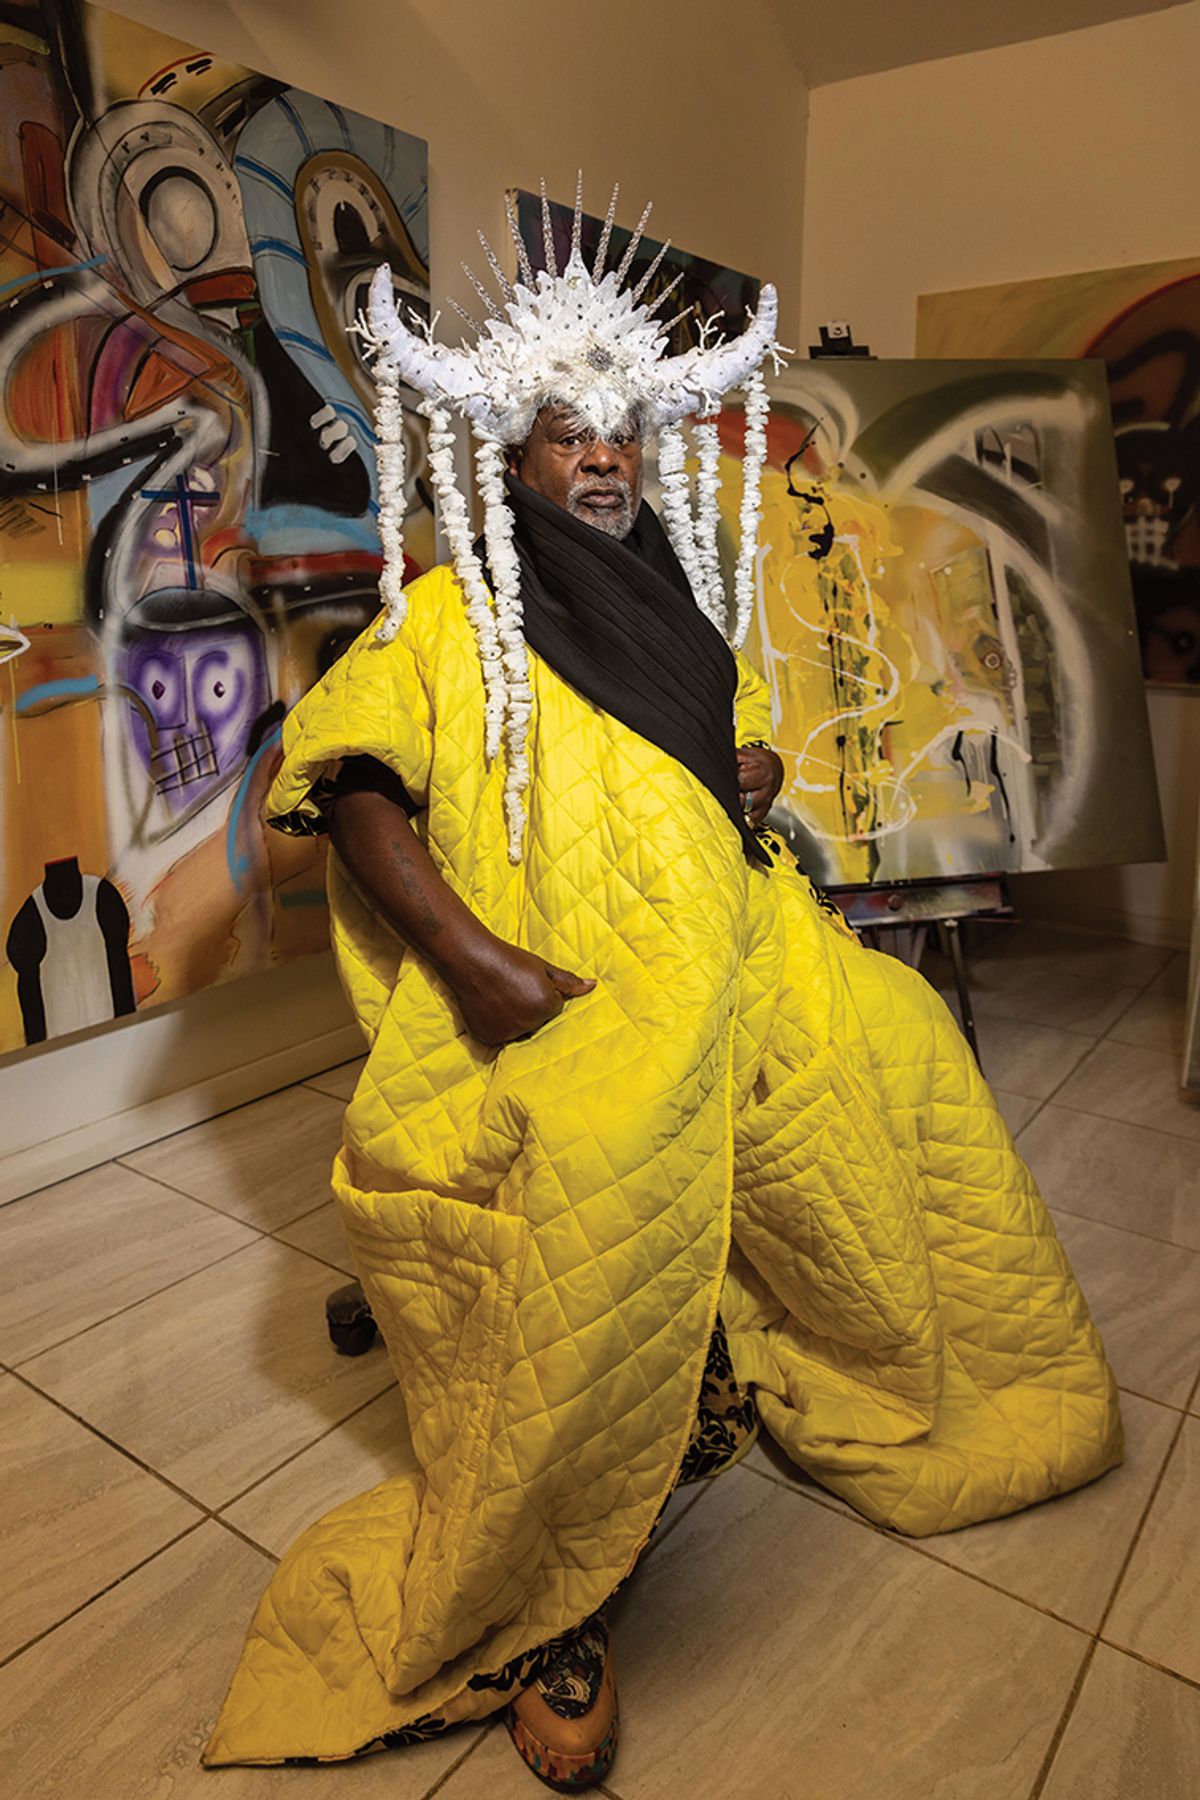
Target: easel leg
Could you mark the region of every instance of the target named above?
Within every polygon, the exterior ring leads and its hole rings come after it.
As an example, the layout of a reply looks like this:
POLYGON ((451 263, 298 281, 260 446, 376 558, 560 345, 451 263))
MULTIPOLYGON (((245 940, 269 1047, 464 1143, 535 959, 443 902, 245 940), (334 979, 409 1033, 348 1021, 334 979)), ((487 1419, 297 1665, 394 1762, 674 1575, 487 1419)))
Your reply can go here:
POLYGON ((962 1029, 978 1065, 982 1068, 979 1054, 974 1017, 968 986, 966 966, 962 947, 960 925, 958 919, 948 919, 942 923, 949 946, 954 972, 962 1029))

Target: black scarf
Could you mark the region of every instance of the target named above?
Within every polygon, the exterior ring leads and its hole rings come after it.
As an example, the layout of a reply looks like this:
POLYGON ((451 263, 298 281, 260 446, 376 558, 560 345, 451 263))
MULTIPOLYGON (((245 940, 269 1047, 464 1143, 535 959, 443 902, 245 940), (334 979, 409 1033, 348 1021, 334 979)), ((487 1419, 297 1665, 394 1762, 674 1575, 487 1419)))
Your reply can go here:
POLYGON ((656 514, 643 502, 628 537, 620 541, 581 520, 509 474, 505 480, 516 524, 514 537, 521 568, 524 633, 529 646, 580 694, 687 767, 723 807, 751 860, 770 862, 744 817, 738 784, 734 713, 737 678, 735 658, 719 632, 697 607, 684 571, 656 514))

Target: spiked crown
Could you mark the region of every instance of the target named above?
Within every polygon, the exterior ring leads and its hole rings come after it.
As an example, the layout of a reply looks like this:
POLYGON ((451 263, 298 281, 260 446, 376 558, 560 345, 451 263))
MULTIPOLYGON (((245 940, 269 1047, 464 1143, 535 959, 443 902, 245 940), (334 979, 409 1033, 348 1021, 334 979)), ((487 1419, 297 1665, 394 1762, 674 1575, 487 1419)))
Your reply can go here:
POLYGON ((694 349, 668 356, 670 327, 655 316, 682 276, 648 304, 642 299, 670 245, 665 243, 634 288, 624 286, 651 210, 647 207, 617 268, 604 270, 620 188, 614 188, 592 268, 581 255, 582 176, 577 187, 570 251, 561 274, 557 269, 545 183, 541 192, 546 268, 534 274, 512 207, 506 202, 520 275, 511 283, 482 232, 480 238, 500 301, 463 265, 488 315, 482 323, 463 313, 475 343, 443 345, 413 313, 406 324, 397 310, 391 270, 383 264, 372 279, 366 319, 357 327, 375 361, 385 617, 377 636, 386 643, 403 625, 404 444, 402 387, 415 392, 429 425, 429 462, 442 525, 478 639, 486 690, 485 743, 489 758, 507 750, 505 797, 511 858, 520 860, 528 770, 525 737, 531 702, 520 598, 520 578, 504 484, 508 449, 525 442, 539 409, 552 402, 569 408, 595 437, 605 439, 635 423, 646 435, 657 435, 663 520, 701 609, 740 646, 751 616, 760 475, 766 451, 767 398, 760 368, 766 357, 778 358, 776 293, 768 283, 744 333, 726 342, 706 320, 694 349), (734 571, 732 631, 718 551, 719 444, 715 414, 725 394, 740 386, 745 391, 745 437, 739 547, 734 571), (471 425, 492 592, 473 544, 469 510, 455 478, 453 412, 471 425), (695 414, 696 497, 693 503, 686 445, 678 424, 695 414))

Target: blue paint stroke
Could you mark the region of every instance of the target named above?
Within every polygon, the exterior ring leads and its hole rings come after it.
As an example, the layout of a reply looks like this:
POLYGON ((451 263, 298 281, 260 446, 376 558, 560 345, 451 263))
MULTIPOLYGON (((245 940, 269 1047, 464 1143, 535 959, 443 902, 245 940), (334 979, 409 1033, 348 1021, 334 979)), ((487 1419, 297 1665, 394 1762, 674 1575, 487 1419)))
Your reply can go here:
POLYGON ((239 154, 234 158, 233 165, 236 171, 245 171, 258 180, 276 189, 290 204, 295 200, 292 186, 266 165, 245 154, 239 154))
POLYGON ((314 155, 314 145, 295 108, 284 93, 276 96, 276 104, 289 120, 304 150, 306 158, 314 155))
POLYGON ((280 742, 283 727, 277 725, 265 738, 246 765, 231 805, 226 832, 226 855, 229 872, 236 888, 243 889, 244 877, 250 865, 250 857, 246 854, 238 851, 236 840, 241 815, 255 770, 265 753, 280 742))
POLYGON ((63 678, 37 685, 25 691, 17 700, 15 710, 18 715, 31 711, 35 707, 50 699, 93 697, 101 691, 101 680, 95 675, 75 678, 63 678))
POLYGON ((0 297, 21 287, 59 276, 83 271, 103 265, 107 259, 103 254, 84 261, 38 270, 0 285, 0 297))
POLYGON ((319 341, 291 328, 275 327, 275 336, 282 343, 295 345, 328 364, 336 366, 336 360, 329 350, 319 341))
POLYGON ((306 258, 297 247, 278 237, 258 237, 251 240, 251 250, 255 255, 266 254, 276 254, 307 268, 306 258))

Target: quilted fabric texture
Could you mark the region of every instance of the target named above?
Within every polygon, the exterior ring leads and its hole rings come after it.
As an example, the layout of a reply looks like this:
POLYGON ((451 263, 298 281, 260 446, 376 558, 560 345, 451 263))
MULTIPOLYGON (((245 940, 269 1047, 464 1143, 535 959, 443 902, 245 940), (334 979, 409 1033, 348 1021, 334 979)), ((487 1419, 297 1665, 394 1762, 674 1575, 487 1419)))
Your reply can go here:
MULTIPOLYGON (((501 764, 485 764, 479 659, 453 575, 438 569, 412 586, 407 626, 387 648, 365 636, 292 713, 269 810, 277 819, 315 814, 314 786, 344 754, 369 753, 390 764, 425 808, 415 822, 447 880, 494 931, 598 982, 530 1040, 489 1051, 466 1037, 449 991, 391 933, 331 859, 335 953, 371 1047, 333 1175, 339 1211, 404 1394, 421 1475, 391 1480, 325 1516, 286 1555, 261 1603, 205 1760, 211 1764, 343 1757, 422 1718, 488 1710, 471 1681, 588 1617, 632 1567, 676 1478, 719 1306, 741 1382, 756 1382, 762 1418, 792 1459, 874 1519, 922 1535, 1014 1510, 1094 1478, 1121 1458, 1120 1412, 1103 1351, 1042 1203, 950 1014, 920 976, 862 947, 791 868, 752 869, 719 805, 685 769, 585 701, 535 658, 527 854, 515 869, 506 858, 501 764)), ((740 666, 738 741, 770 737, 763 683, 740 666)))

